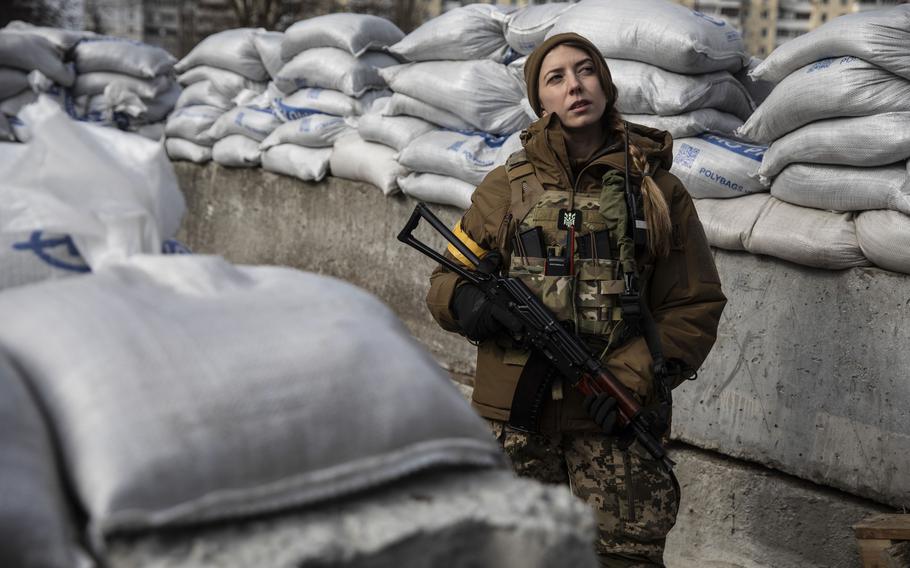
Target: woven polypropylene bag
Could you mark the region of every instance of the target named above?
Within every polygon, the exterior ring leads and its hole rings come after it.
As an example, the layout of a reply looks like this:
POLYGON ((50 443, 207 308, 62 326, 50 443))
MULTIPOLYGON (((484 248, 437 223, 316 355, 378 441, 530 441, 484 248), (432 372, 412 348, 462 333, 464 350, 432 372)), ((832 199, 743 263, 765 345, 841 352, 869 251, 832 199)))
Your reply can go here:
POLYGON ((10 67, 26 71, 37 70, 58 84, 67 87, 71 86, 75 79, 75 74, 72 68, 64 64, 62 60, 62 52, 50 41, 39 35, 2 29, 0 33, 0 67, 10 67))
POLYGON ((440 61, 413 63, 381 69, 380 73, 394 92, 404 94, 452 113, 466 122, 474 129, 494 134, 510 134, 528 126, 531 120, 521 103, 524 97, 523 82, 516 72, 505 65, 489 60, 473 61, 440 61))
POLYGON ((261 151, 259 147, 259 141, 240 134, 230 134, 216 141, 212 147, 212 160, 221 165, 232 167, 257 167, 261 162, 261 151))
POLYGON ((501 148, 505 142, 507 137, 484 136, 477 134, 443 130, 437 130, 423 134, 410 143, 398 156, 399 163, 412 171, 422 173, 432 173, 456 178, 476 186, 498 163, 501 148))
POLYGON ((396 158, 397 154, 395 149, 379 144, 364 141, 355 131, 339 138, 334 145, 330 161, 330 168, 333 176, 370 183, 380 189, 384 195, 390 195, 399 191, 397 179, 410 173, 407 169, 399 164, 396 158))
POLYGON ((327 172, 332 151, 332 147, 314 148, 299 146, 292 144, 281 144, 269 148, 262 153, 262 166, 264 170, 291 176, 306 181, 319 181, 324 178, 327 172))
POLYGON ((331 13, 296 22, 286 30, 281 50, 281 56, 284 61, 290 61, 295 56, 306 49, 321 47, 335 47, 357 56, 369 50, 381 50, 396 43, 404 37, 404 33, 389 20, 373 15, 349 13, 331 13))
POLYGON ((528 5, 515 12, 505 15, 505 39, 513 51, 525 55, 529 54, 540 44, 545 40, 547 34, 562 15, 577 4, 567 2, 553 2, 541 4, 528 5))
POLYGON ((474 185, 453 177, 427 173, 413 173, 398 179, 398 183, 403 193, 417 200, 428 202, 454 206, 464 210, 468 209, 471 204, 471 197, 475 189, 474 185))
POLYGON ((232 71, 254 81, 267 81, 269 76, 254 43, 254 38, 261 30, 246 28, 240 28, 222 31, 208 36, 194 47, 185 57, 175 64, 175 68, 178 73, 183 73, 197 66, 211 66, 232 71))
POLYGON ((509 56, 509 48, 504 35, 504 24, 505 8, 490 4, 471 4, 452 9, 435 18, 430 19, 390 48, 390 52, 408 61, 461 60, 471 60, 488 59, 498 62, 505 62, 509 56))
POLYGON ((214 141, 208 134, 209 128, 225 113, 221 108, 199 105, 180 108, 169 116, 165 128, 165 132, 168 137, 182 138, 203 146, 211 146, 214 141))
POLYGON ((330 47, 307 49, 297 55, 283 66, 275 79, 275 83, 280 90, 288 94, 302 88, 322 88, 340 91, 350 96, 359 97, 367 90, 386 87, 385 82, 379 75, 378 69, 398 64, 396 60, 387 54, 376 52, 367 52, 359 57, 355 57, 346 51, 330 47))
POLYGON ((212 140, 218 140, 232 134, 242 135, 260 142, 264 139, 282 123, 270 108, 266 109, 257 108, 252 106, 244 106, 236 107, 219 117, 211 127, 207 134, 212 140))
POLYGON ((841 58, 822 60, 799 69, 779 83, 764 102, 737 132, 740 137, 767 144, 804 125, 819 120, 839 117, 866 116, 890 112, 910 111, 910 82, 874 65, 850 56, 841 58))
POLYGON ((11 68, 0 67, 0 100, 14 96, 26 89, 29 88, 28 75, 25 71, 11 68))
POLYGON ((754 254, 763 254, 790 261, 802 265, 828 269, 840 269, 871 265, 858 245, 853 213, 839 213, 802 207, 781 201, 772 196, 764 205, 745 243, 745 249, 754 254))
POLYGON ((705 108, 710 108, 737 116, 744 120, 752 113, 753 107, 746 88, 728 72, 724 71, 695 75, 685 75, 668 71, 645 63, 616 59, 607 59, 613 81, 617 89, 617 108, 621 113, 644 114, 655 114, 669 116, 705 108))
POLYGON ((212 148, 207 146, 203 146, 181 138, 168 138, 165 143, 166 150, 170 159, 174 161, 188 161, 196 163, 204 163, 212 160, 212 148))
POLYGON ((910 6, 902 5, 886 9, 865 11, 840 16, 805 34, 784 43, 776 48, 752 73, 754 78, 775 82, 781 81, 789 74, 804 66, 823 59, 850 55, 858 57, 910 80, 910 61, 907 57, 907 48, 910 43, 910 6))
POLYGON ((138 77, 149 78, 171 72, 177 60, 172 55, 162 48, 123 38, 99 36, 82 39, 73 51, 77 72, 81 74, 98 71, 109 71, 138 77))
POLYGON ((860 247, 869 260, 878 266, 890 270, 910 274, 910 217, 903 213, 892 211, 866 211, 857 215, 855 220, 857 236, 860 247))
POLYGON ((283 32, 264 31, 260 31, 253 35, 253 42, 263 64, 270 77, 274 80, 284 63, 281 57, 281 46, 284 36, 283 32))
POLYGON ((474 127, 463 119, 448 111, 438 108, 431 104, 400 93, 394 93, 390 98, 383 113, 385 116, 398 117, 417 117, 429 123, 455 130, 470 130, 474 127))
POLYGON ((192 68, 178 75, 178 82, 182 85, 187 86, 197 82, 210 81, 215 89, 228 98, 233 98, 246 89, 258 92, 266 91, 267 83, 263 82, 253 81, 235 72, 206 65, 200 65, 192 68))
POLYGON ((693 197, 700 198, 735 198, 751 193, 766 191, 765 187, 751 175, 759 166, 765 147, 748 144, 714 134, 703 134, 696 137, 674 140, 674 155, 673 164, 670 171, 680 179, 693 197))
POLYGON ((5 355, 0 351, 0 463, 0 562, 4 566, 20 568, 70 568, 77 565, 74 548, 76 528, 65 500, 50 432, 22 374, 12 366, 5 355))
POLYGON ((360 117, 357 124, 358 132, 363 140, 380 143, 400 151, 404 149, 409 143, 422 134, 435 130, 436 126, 420 118, 409 116, 387 116, 383 114, 389 107, 391 97, 377 102, 374 106, 372 111, 360 117))
POLYGON ((907 170, 907 164, 901 162, 890 166, 872 167, 841 166, 816 164, 790 164, 775 179, 771 187, 771 194, 779 199, 793 204, 833 211, 860 211, 874 209, 888 209, 910 213, 910 177, 907 170))
POLYGON ((770 195, 766 193, 757 193, 745 196, 735 200, 706 198, 693 200, 708 241, 711 246, 728 250, 745 250, 745 244, 762 209, 770 199, 770 195))
POLYGON ((220 258, 195 255, 141 256, 83 278, 25 287, 0 294, 0 343, 35 387, 59 440, 74 487, 89 516, 91 531, 96 537, 114 532, 238 518, 315 503, 369 489, 407 474, 434 466, 497 466, 503 463, 498 446, 436 362, 418 345, 395 315, 374 297, 338 279, 277 267, 234 267, 220 258))
POLYGON ((894 112, 865 117, 829 119, 810 123, 774 141, 765 154, 758 173, 765 178, 771 178, 791 163, 813 163, 869 167, 891 164, 910 157, 910 112, 894 112))
POLYGON ((268 137, 262 141, 260 148, 264 150, 282 144, 290 144, 315 148, 331 147, 338 137, 352 128, 343 117, 321 114, 312 114, 278 126, 268 137))
POLYGON ((711 109, 701 109, 673 116, 668 116, 633 114, 624 114, 623 118, 631 123, 635 123, 669 132, 674 139, 697 136, 703 133, 715 133, 724 136, 729 136, 742 125, 743 121, 734 116, 711 109))
POLYGON ((606 57, 642 61, 674 72, 693 74, 724 70, 737 72, 748 63, 749 57, 745 49, 740 33, 724 21, 667 0, 583 0, 560 18, 547 35, 548 37, 565 32, 575 32, 591 40, 606 57))

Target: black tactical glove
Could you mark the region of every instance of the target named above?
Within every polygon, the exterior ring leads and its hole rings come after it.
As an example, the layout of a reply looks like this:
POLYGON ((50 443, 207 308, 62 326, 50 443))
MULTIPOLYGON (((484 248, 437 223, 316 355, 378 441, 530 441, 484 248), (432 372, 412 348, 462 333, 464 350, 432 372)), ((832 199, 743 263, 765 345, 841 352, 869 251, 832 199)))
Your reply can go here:
POLYGON ((584 401, 584 407, 586 411, 604 432, 609 435, 614 435, 618 429, 618 412, 616 399, 605 393, 588 395, 584 401))
POLYGON ((452 307, 457 320, 466 337, 475 341, 482 341, 507 328, 511 333, 519 333, 523 327, 520 320, 511 314, 508 310, 490 302, 479 288, 472 284, 463 284, 456 289, 452 302, 452 307))

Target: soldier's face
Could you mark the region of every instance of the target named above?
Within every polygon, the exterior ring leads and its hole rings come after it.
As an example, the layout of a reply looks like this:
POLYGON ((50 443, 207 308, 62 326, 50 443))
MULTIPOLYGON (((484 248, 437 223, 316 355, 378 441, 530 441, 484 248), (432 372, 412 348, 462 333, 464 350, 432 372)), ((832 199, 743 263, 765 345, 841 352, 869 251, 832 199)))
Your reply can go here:
POLYGON ((606 96, 601 86, 594 61, 585 51, 566 45, 559 45, 550 51, 543 59, 538 80, 538 92, 543 114, 556 113, 565 127, 569 129, 580 129, 599 124, 606 107, 606 96))

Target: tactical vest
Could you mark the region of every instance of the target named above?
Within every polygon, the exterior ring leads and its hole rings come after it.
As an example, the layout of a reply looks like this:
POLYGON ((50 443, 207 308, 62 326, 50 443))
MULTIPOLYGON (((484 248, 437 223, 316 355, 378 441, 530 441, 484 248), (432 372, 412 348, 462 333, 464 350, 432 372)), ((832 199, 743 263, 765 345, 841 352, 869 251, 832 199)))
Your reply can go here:
POLYGON ((580 334, 602 339, 607 349, 614 345, 621 334, 623 317, 618 296, 625 290, 625 283, 622 279, 618 251, 614 245, 606 250, 580 250, 575 245, 587 235, 592 240, 595 234, 608 228, 600 212, 600 188, 595 192, 580 192, 557 190, 544 190, 523 150, 511 155, 506 166, 511 191, 510 222, 507 234, 501 236, 501 250, 507 251, 509 275, 520 279, 554 312, 558 320, 570 320, 580 334), (534 227, 540 227, 545 247, 571 261, 571 273, 563 276, 546 274, 547 258, 521 255, 513 246, 513 236, 534 227), (568 229, 559 229, 560 213, 575 212, 580 218, 573 243, 567 241, 568 229), (574 254, 567 252, 567 246, 572 246, 574 254))

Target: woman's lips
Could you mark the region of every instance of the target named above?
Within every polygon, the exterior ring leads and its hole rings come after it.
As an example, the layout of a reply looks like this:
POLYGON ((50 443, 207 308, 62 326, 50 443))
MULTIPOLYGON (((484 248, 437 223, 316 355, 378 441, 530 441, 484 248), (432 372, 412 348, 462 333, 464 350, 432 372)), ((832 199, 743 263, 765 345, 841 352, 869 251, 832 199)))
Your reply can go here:
POLYGON ((569 110, 570 112, 579 113, 587 111, 591 104, 589 101, 579 101, 570 106, 569 110))

